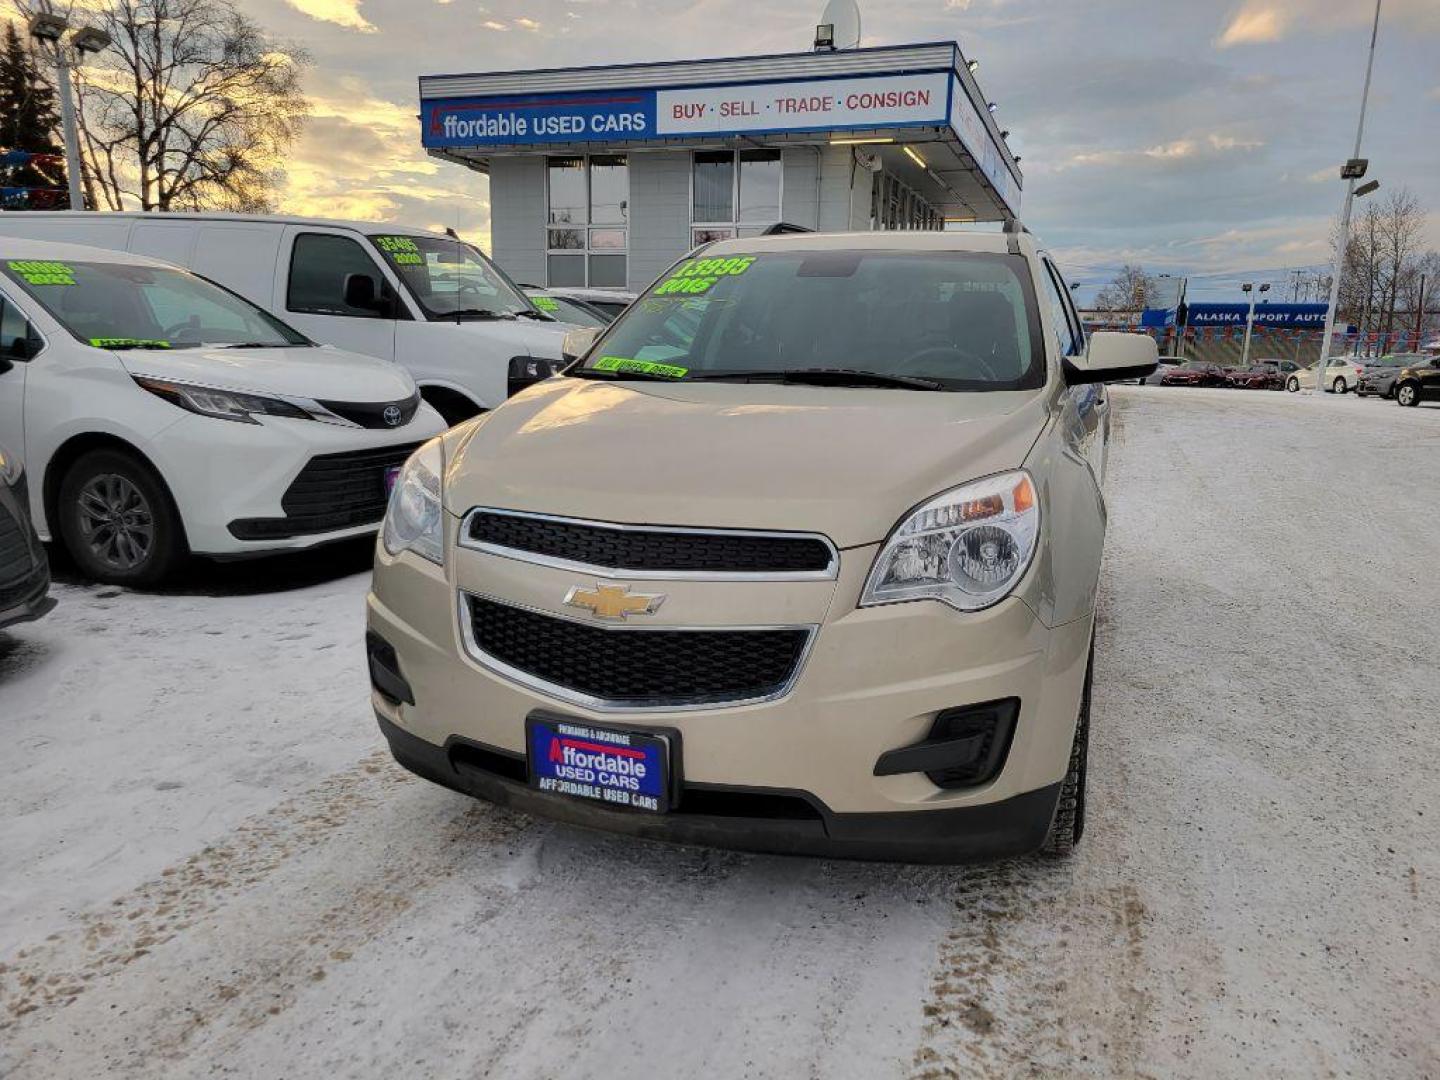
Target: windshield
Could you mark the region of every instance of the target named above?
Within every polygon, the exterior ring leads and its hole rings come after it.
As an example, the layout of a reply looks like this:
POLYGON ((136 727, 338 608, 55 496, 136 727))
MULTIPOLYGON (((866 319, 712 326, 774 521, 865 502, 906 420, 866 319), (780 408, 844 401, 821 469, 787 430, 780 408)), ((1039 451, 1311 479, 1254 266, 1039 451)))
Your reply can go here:
POLYGON ((185 270, 129 264, 82 261, 12 260, 0 264, 4 274, 37 301, 79 341, 102 348, 191 348, 208 345, 263 347, 305 346, 311 344, 304 336, 232 292, 185 270))
POLYGON ((534 306, 542 312, 560 321, 578 326, 592 328, 602 328, 609 325, 610 320, 588 305, 564 297, 543 295, 531 296, 534 306))
POLYGON ((508 278, 473 246, 456 240, 423 236, 373 235, 369 238, 396 272, 408 291, 430 320, 512 317, 535 313, 531 303, 508 278))
POLYGON ((1028 268, 1023 257, 984 253, 866 251, 844 250, 787 252, 688 259, 675 267, 623 314, 589 354, 585 368, 602 371, 651 373, 670 378, 697 379, 834 369, 925 381, 945 390, 1014 390, 1043 386, 1044 361, 1028 268))

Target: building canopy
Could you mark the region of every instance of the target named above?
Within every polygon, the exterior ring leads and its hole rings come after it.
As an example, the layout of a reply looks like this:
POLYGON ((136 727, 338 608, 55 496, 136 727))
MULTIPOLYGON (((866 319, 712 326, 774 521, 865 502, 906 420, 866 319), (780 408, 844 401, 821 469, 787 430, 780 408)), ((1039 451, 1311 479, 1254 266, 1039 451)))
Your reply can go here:
POLYGON ((486 172, 495 156, 538 153, 567 154, 652 148, 757 147, 849 143, 918 186, 947 219, 996 220, 1018 216, 1023 176, 956 44, 943 43, 681 62, 420 77, 422 143, 432 155, 486 172))

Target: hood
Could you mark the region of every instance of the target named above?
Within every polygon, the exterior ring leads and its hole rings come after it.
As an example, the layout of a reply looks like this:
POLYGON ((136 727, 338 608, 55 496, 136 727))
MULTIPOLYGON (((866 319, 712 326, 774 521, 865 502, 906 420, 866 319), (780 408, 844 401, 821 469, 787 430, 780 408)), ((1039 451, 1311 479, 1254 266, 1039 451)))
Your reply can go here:
POLYGON ((404 400, 415 393, 415 382, 407 370, 388 361, 326 346, 312 347, 247 349, 207 348, 160 350, 122 350, 115 354, 131 375, 144 375, 235 390, 344 402, 379 402, 404 400))
POLYGON ((559 377, 536 385, 487 415, 460 445, 447 468, 445 502, 456 515, 478 505, 624 523, 823 532, 842 548, 881 541, 914 504, 971 479, 1021 466, 1047 419, 1044 392, 946 393, 745 384, 621 384, 559 377))
POLYGON ((518 319, 514 321, 500 320, 466 321, 455 324, 462 332, 483 337, 487 342, 498 343, 512 349, 511 355, 521 355, 558 360, 562 358, 561 347, 565 334, 576 328, 571 325, 557 322, 549 323, 518 319))

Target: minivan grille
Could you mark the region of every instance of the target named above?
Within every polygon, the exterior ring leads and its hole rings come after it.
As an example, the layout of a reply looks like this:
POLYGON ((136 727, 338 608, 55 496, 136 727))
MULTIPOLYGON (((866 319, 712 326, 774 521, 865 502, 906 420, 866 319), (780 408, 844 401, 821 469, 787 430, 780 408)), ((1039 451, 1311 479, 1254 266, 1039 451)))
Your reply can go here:
POLYGON ((466 534, 471 542, 597 568, 637 572, 717 573, 743 575, 822 574, 833 569, 834 554, 831 546, 818 536, 637 527, 552 518, 480 509, 470 515, 466 534))
POLYGON ((282 497, 281 504, 286 516, 282 518, 238 520, 230 523, 229 529, 237 538, 247 540, 274 539, 333 531, 381 522, 387 503, 385 476, 388 469, 402 466, 419 444, 407 444, 317 456, 310 459, 282 497))
POLYGON ((779 696, 793 680, 813 631, 807 627, 748 629, 684 629, 593 626, 476 596, 468 596, 471 641, 485 659, 496 661, 565 696, 579 696, 600 704, 652 708, 732 703, 779 696))
POLYGON ((418 392, 409 398, 397 401, 370 403, 362 402, 320 401, 316 403, 342 418, 366 428, 379 429, 394 429, 409 423, 418 411, 421 399, 418 392), (396 410, 387 414, 390 409, 396 410))

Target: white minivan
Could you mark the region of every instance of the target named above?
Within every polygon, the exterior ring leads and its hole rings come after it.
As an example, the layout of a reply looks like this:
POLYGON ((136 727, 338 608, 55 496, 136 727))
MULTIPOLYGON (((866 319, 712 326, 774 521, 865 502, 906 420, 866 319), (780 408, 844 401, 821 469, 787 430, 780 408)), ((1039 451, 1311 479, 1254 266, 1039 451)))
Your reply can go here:
POLYGON ((474 246, 447 235, 396 226, 311 218, 205 213, 110 213, 66 212, 0 213, 0 234, 102 247, 144 255, 184 266, 240 294, 319 342, 397 362, 412 372, 424 398, 452 425, 499 404, 511 394, 551 374, 560 361, 565 327, 540 310, 474 246))
POLYGON ((170 575, 190 553, 229 558, 304 548, 377 531, 397 472, 416 447, 446 428, 440 416, 420 399, 413 377, 393 363, 315 343, 238 295, 181 268, 111 250, 0 238, 0 440, 26 464, 30 513, 40 537, 62 542, 82 572, 95 580, 128 585, 150 585, 170 575))

